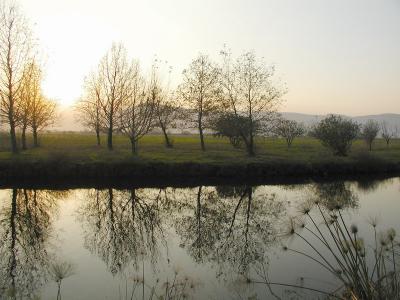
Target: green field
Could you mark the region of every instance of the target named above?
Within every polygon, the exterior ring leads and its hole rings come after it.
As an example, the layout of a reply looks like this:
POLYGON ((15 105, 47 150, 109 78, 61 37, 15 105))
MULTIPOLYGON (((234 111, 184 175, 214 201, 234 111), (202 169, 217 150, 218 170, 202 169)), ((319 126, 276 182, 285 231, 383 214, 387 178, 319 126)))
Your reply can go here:
POLYGON ((318 140, 311 138, 299 138, 294 140, 292 147, 288 150, 284 140, 279 138, 258 138, 256 145, 256 157, 248 157, 244 149, 236 149, 232 147, 227 139, 210 136, 206 136, 206 153, 200 150, 199 140, 197 136, 172 136, 174 148, 164 148, 163 137, 158 135, 147 135, 139 142, 139 152, 137 156, 132 155, 129 141, 125 136, 115 135, 114 140, 114 151, 109 151, 106 147, 106 137, 102 135, 102 146, 96 146, 95 136, 90 134, 70 133, 45 133, 40 136, 40 148, 32 148, 32 141, 28 139, 29 149, 16 155, 10 154, 8 137, 5 133, 0 136, 0 162, 10 161, 31 162, 55 160, 61 158, 77 163, 103 162, 108 163, 128 161, 179 163, 186 162, 219 164, 264 163, 284 162, 291 163, 348 162, 372 157, 394 163, 400 163, 400 139, 393 140, 388 148, 384 140, 378 139, 374 142, 373 151, 369 152, 364 141, 358 140, 354 142, 348 157, 336 157, 327 149, 322 146, 318 140))

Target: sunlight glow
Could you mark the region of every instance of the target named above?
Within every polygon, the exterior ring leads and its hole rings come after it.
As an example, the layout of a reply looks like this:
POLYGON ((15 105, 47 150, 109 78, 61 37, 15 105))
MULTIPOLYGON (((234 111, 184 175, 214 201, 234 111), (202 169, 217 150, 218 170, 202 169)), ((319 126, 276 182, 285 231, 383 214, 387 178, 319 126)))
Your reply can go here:
POLYGON ((268 62, 276 64, 278 76, 287 84, 289 90, 283 110, 310 113, 340 113, 356 115, 388 112, 399 113, 400 71, 400 7, 396 1, 385 1, 385 4, 374 1, 337 1, 327 3, 323 1, 264 1, 258 0, 250 2, 241 0, 197 1, 171 0, 134 1, 122 0, 109 1, 47 0, 20 0, 21 7, 34 26, 34 30, 45 58, 45 74, 44 91, 50 96, 57 99, 65 106, 73 104, 81 94, 83 79, 110 47, 113 41, 125 43, 131 57, 140 59, 143 66, 148 69, 155 55, 168 61, 173 67, 173 78, 177 83, 181 72, 198 52, 204 52, 217 59, 219 51, 225 43, 237 53, 253 49, 268 62))

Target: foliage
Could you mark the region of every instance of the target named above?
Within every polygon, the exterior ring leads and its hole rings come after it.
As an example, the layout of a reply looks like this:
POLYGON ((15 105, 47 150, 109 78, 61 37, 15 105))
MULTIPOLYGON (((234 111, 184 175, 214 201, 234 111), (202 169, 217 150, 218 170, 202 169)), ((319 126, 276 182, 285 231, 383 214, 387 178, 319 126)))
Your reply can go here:
POLYGON ((362 133, 361 133, 363 138, 367 144, 369 148, 370 152, 372 149, 372 144, 379 132, 380 128, 379 124, 376 121, 372 120, 368 120, 366 124, 364 125, 362 129, 362 133))
POLYGON ((311 135, 320 140, 324 146, 329 148, 333 151, 335 155, 343 156, 347 155, 350 149, 352 143, 356 138, 359 132, 359 125, 351 120, 342 117, 337 115, 330 115, 324 119, 317 124, 311 131, 311 135))
POLYGON ((295 138, 301 136, 305 133, 305 129, 304 125, 293 120, 282 119, 278 119, 275 126, 274 130, 275 134, 282 137, 286 140, 288 148, 290 148, 294 139, 295 138))
MULTIPOLYGON (((234 114, 223 114, 215 118, 211 123, 211 127, 214 132, 214 136, 227 137, 232 145, 236 148, 240 147, 244 139, 249 139, 251 132, 251 123, 249 118, 242 116, 238 116, 234 114)), ((259 132, 261 129, 258 122, 253 127, 254 132, 259 132)))

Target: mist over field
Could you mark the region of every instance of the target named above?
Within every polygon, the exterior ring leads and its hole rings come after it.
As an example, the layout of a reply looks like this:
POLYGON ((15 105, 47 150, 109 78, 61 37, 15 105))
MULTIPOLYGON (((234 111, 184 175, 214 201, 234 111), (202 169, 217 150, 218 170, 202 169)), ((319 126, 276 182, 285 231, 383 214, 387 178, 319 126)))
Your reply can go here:
MULTIPOLYGON (((86 130, 79 122, 74 114, 73 109, 69 108, 64 108, 59 110, 59 117, 55 125, 50 128, 50 130, 55 131, 84 131, 86 130)), ((352 116, 346 116, 359 123, 363 125, 367 122, 367 120, 371 119, 379 123, 383 122, 387 122, 388 125, 400 128, 400 114, 386 113, 374 115, 352 116)), ((302 123, 307 126, 310 126, 318 122, 323 119, 327 115, 317 115, 300 113, 290 112, 281 112, 282 116, 286 119, 297 121, 302 123)), ((174 129, 174 133, 180 133, 179 129, 184 130, 188 128, 176 128, 178 129, 174 129)))

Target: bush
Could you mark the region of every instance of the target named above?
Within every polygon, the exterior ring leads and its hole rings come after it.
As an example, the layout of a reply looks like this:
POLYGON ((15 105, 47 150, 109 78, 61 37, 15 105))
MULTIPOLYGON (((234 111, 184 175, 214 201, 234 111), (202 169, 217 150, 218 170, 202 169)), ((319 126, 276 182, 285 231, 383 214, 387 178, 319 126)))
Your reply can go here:
POLYGON ((370 151, 372 150, 372 144, 374 140, 377 136, 380 130, 380 126, 379 125, 376 121, 372 120, 368 120, 366 124, 363 127, 362 132, 362 136, 368 146, 370 151))
MULTIPOLYGON (((228 137, 231 143, 235 148, 239 148, 243 141, 243 137, 250 138, 250 130, 251 126, 249 118, 242 116, 237 116, 233 114, 223 114, 211 121, 211 129, 215 132, 214 135, 228 137)), ((261 127, 258 122, 253 127, 253 132, 259 132, 261 127)))
POLYGON ((274 129, 274 133, 279 136, 283 137, 286 141, 288 148, 290 148, 294 138, 301 136, 305 133, 305 129, 304 125, 293 120, 279 119, 276 124, 274 129))
POLYGON ((330 115, 324 119, 317 124, 311 131, 311 135, 321 141, 323 146, 330 148, 334 153, 336 155, 343 156, 347 155, 351 147, 352 142, 357 136, 359 132, 360 128, 359 124, 349 119, 346 119, 340 116, 336 115, 330 115))

